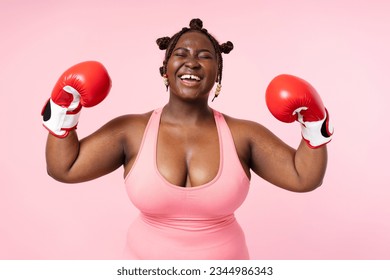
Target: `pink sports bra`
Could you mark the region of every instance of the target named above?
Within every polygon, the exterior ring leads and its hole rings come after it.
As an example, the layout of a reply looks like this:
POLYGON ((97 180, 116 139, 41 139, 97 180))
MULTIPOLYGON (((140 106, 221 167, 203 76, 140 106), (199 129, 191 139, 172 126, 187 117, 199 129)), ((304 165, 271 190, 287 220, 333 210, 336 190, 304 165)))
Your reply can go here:
POLYGON ((129 228, 125 250, 125 258, 134 259, 248 259, 249 257, 244 235, 234 216, 234 212, 244 201, 248 193, 250 181, 243 169, 237 154, 230 130, 222 114, 214 110, 214 116, 219 136, 220 158, 219 170, 215 178, 206 184, 190 188, 186 188, 174 185, 167 181, 159 172, 156 159, 158 134, 162 109, 160 108, 153 112, 145 130, 139 152, 132 168, 125 178, 125 185, 129 198, 140 211, 140 215, 129 228))

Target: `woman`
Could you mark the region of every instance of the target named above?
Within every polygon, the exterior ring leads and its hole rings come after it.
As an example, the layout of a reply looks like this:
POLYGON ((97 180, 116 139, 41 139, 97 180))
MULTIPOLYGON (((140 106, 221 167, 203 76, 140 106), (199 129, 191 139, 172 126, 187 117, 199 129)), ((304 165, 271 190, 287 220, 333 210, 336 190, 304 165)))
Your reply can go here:
POLYGON ((169 94, 169 101, 164 107, 139 115, 127 115, 116 118, 85 139, 79 140, 75 131, 81 107, 94 106, 103 100, 110 89, 111 81, 104 67, 98 62, 85 62, 68 69, 57 83, 43 113, 44 119, 43 124, 50 132, 47 141, 46 157, 48 174, 60 182, 75 183, 95 179, 123 166, 126 187, 131 200, 140 211, 140 215, 130 227, 125 252, 126 258, 140 259, 249 259, 244 235, 234 216, 234 212, 243 202, 248 192, 251 171, 275 185, 294 192, 305 192, 313 190, 322 184, 327 162, 326 144, 330 141, 332 133, 327 112, 314 89, 305 81, 289 75, 281 75, 272 81, 267 90, 267 103, 271 111, 278 119, 288 122, 298 120, 302 125, 302 141, 297 149, 291 148, 260 124, 250 121, 236 119, 213 110, 208 103, 210 92, 217 82, 215 98, 221 90, 222 70, 222 53, 229 53, 233 48, 231 41, 221 45, 202 26, 202 20, 194 19, 190 23, 190 28, 185 28, 171 37, 164 37, 157 40, 160 49, 166 50, 165 60, 160 70, 169 94))

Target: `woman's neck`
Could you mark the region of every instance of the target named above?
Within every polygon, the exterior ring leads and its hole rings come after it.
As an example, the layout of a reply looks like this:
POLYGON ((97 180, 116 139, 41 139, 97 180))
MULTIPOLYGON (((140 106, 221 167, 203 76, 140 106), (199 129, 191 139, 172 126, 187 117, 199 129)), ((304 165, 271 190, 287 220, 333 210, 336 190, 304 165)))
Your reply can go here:
POLYGON ((209 107, 207 102, 177 102, 170 100, 163 108, 162 116, 162 120, 171 123, 187 125, 194 125, 208 121, 214 119, 212 109, 209 107))

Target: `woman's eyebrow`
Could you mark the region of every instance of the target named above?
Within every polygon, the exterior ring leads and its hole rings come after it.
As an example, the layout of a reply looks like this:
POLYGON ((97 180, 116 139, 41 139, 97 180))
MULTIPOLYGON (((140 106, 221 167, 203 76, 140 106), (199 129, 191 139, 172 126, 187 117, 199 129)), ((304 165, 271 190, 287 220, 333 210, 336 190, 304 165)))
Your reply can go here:
POLYGON ((190 50, 188 48, 182 47, 178 47, 174 49, 173 52, 174 52, 178 50, 183 50, 188 52, 190 50))
POLYGON ((204 52, 208 52, 212 54, 213 54, 213 51, 209 49, 201 49, 197 51, 199 52, 197 53, 204 52))
MULTIPOLYGON (((196 53, 207 52, 211 54, 214 55, 214 52, 212 50, 208 49, 201 49, 196 51, 198 52, 196 53)), ((185 47, 178 47, 174 49, 173 52, 180 50, 188 52, 190 52, 190 49, 185 47)))

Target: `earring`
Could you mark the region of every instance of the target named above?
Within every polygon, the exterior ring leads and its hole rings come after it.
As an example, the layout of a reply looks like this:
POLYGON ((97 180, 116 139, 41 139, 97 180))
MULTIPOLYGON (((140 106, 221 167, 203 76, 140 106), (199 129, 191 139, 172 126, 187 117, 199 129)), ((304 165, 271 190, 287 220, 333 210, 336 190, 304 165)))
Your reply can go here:
POLYGON ((167 92, 168 91, 169 83, 168 79, 167 74, 163 74, 163 82, 166 87, 167 92))
POLYGON ((218 97, 221 91, 221 87, 222 87, 220 83, 218 83, 216 87, 214 96, 212 100, 212 103, 216 97, 218 97))

